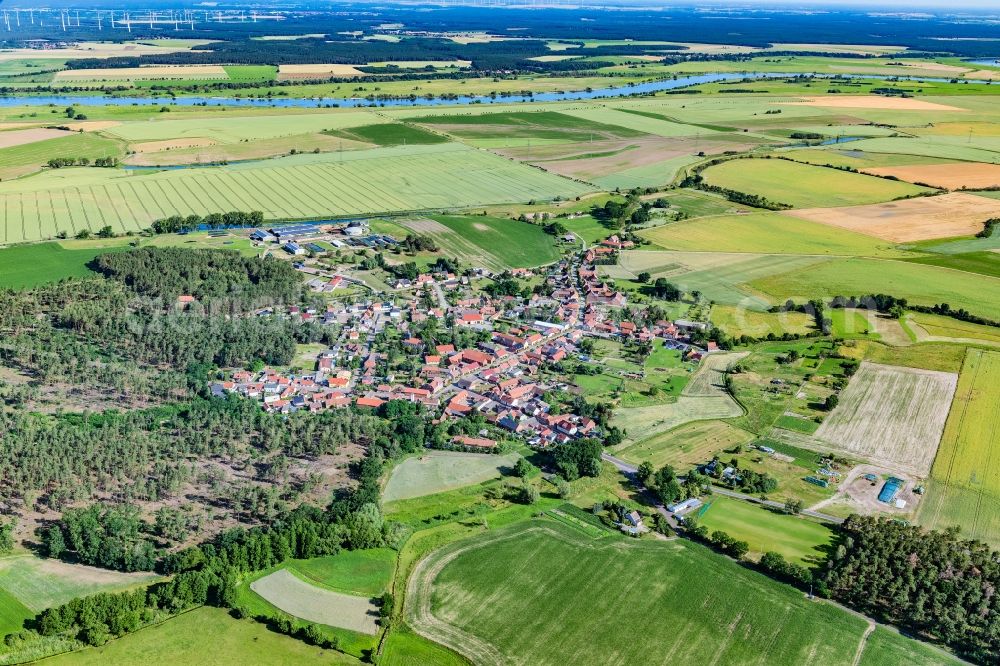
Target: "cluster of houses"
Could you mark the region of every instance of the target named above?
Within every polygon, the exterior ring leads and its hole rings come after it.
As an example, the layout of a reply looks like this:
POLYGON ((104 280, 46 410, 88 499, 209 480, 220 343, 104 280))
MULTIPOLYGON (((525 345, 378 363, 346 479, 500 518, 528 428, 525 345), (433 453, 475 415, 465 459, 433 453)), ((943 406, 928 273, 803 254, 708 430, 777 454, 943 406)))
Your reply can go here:
MULTIPOLYGON (((422 274, 413 282, 396 286, 459 291, 448 304, 441 295, 438 307, 425 307, 420 299, 388 299, 384 301, 332 302, 323 310, 301 307, 258 310, 260 316, 281 316, 338 327, 338 340, 317 357, 314 371, 282 374, 272 369, 233 372, 230 380, 212 383, 213 394, 236 393, 261 402, 265 410, 281 413, 353 407, 375 409, 392 399, 420 403, 442 420, 480 415, 486 422, 536 447, 556 446, 577 438, 601 436, 599 425, 590 417, 558 411, 546 399, 556 387, 545 381, 541 370, 567 358, 580 358, 579 342, 586 336, 660 343, 698 354, 705 353, 683 339, 694 323, 660 321, 649 327, 611 316, 614 308, 627 303, 625 296, 600 282, 595 265, 604 250, 615 251, 615 247, 600 246, 552 265, 545 276, 546 289, 528 299, 517 296, 493 297, 472 288, 468 280, 448 273, 422 274), (422 324, 432 318, 478 332, 468 348, 457 348, 452 344, 432 344, 417 336, 422 324), (405 371, 393 366, 378 334, 388 330, 410 359, 405 371)), ((468 449, 489 449, 497 443, 479 436, 452 442, 468 449)), ((337 288, 330 278, 314 276, 317 288, 337 288)), ((626 246, 612 236, 608 241, 620 248, 626 246)), ((531 277, 532 271, 520 269, 519 277, 531 277)))

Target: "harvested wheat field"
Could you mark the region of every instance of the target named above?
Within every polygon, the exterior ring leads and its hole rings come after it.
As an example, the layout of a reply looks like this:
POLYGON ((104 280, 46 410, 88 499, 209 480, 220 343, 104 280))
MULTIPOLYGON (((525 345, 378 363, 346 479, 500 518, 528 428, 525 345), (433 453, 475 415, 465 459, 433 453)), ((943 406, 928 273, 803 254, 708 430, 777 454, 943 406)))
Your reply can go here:
POLYGON ((340 64, 284 64, 279 66, 278 73, 278 80, 291 79, 300 79, 330 77, 357 77, 365 74, 352 65, 340 64))
POLYGON ((982 231, 985 220, 1000 216, 1000 201, 967 193, 951 193, 932 197, 920 197, 883 203, 849 207, 801 209, 793 211, 794 217, 853 231, 895 242, 907 242, 970 235, 982 231))
POLYGON ((891 176, 908 182, 925 184, 930 186, 952 190, 964 188, 979 189, 1000 186, 1000 164, 976 163, 950 163, 877 168, 864 170, 868 173, 881 176, 891 176))
POLYGON ((874 364, 866 362, 860 368, 840 397, 840 403, 815 433, 814 441, 819 448, 832 448, 891 468, 925 477, 929 474, 943 431, 957 383, 957 375, 949 373, 874 364))
POLYGON ((140 80, 176 79, 180 80, 219 79, 225 80, 230 78, 224 67, 217 65, 156 65, 143 67, 118 68, 76 69, 59 71, 55 76, 55 82, 73 81, 140 80))
POLYGON ((67 132, 61 130, 41 128, 34 129, 25 129, 0 132, 0 149, 29 144, 50 139, 67 136, 67 132))
POLYGON ((893 97, 876 95, 864 96, 836 95, 832 96, 802 97, 801 101, 789 102, 777 102, 782 104, 800 105, 833 108, 879 109, 885 110, 922 111, 951 111, 962 112, 966 109, 913 98, 893 97))

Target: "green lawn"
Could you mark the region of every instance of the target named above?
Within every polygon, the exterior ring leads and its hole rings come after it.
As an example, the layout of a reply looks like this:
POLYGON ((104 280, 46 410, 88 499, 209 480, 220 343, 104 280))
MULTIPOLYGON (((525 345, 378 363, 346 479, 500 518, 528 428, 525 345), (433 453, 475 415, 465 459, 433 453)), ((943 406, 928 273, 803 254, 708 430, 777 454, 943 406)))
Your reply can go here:
POLYGON ((383 492, 383 498, 386 503, 440 493, 468 485, 472 485, 501 476, 501 470, 512 468, 519 456, 515 454, 497 455, 486 453, 467 453, 444 451, 426 451, 419 455, 410 457, 396 465, 390 473, 383 492))
POLYGON ((859 205, 889 201, 896 198, 928 191, 924 188, 904 183, 833 169, 777 159, 736 159, 705 169, 702 175, 707 183, 746 193, 762 195, 773 202, 787 204, 797 208, 859 205))
POLYGON ((383 146, 429 144, 446 143, 448 139, 440 135, 415 126, 397 123, 367 125, 343 130, 327 132, 333 135, 383 146))
MULTIPOLYGON (((506 219, 483 216, 436 216, 432 218, 456 234, 463 240, 474 245, 480 252, 489 254, 506 267, 532 267, 547 264, 558 260, 560 254, 556 246, 556 238, 544 232, 541 226, 506 219)), ((442 252, 448 253, 447 237, 442 237, 442 252)))
POLYGON ((24 288, 72 277, 82 277, 94 274, 86 265, 96 257, 108 251, 104 248, 82 249, 67 250, 55 242, 29 245, 20 245, 0 250, 0 287, 24 288))
POLYGON ((957 666, 965 662, 937 648, 906 637, 893 630, 878 626, 868 639, 858 666, 898 666, 902 664, 911 664, 923 666, 957 666))
POLYGON ((286 564, 286 568, 308 582, 340 592, 360 596, 375 597, 381 595, 386 589, 391 578, 396 552, 386 548, 365 550, 345 551, 335 555, 305 560, 292 560, 286 564))
POLYGON ((610 658, 621 664, 657 664, 668 663, 773 664, 817 663, 832 666, 851 664, 866 627, 865 621, 830 605, 806 600, 801 592, 737 565, 689 541, 626 540, 619 538, 592 539, 576 529, 552 522, 535 520, 447 546, 415 572, 414 594, 408 600, 407 621, 423 633, 437 638, 483 663, 504 659, 526 664, 606 664, 610 658), (453 627, 447 634, 426 613, 453 627), (598 630, 612 617, 615 629, 598 630), (444 566, 434 575, 434 562, 444 566))
POLYGON ((712 531, 721 530, 735 538, 749 543, 751 552, 758 555, 768 551, 778 552, 790 561, 811 566, 825 561, 826 555, 823 549, 833 541, 834 533, 828 526, 802 518, 781 514, 751 503, 722 496, 713 496, 706 499, 707 509, 698 510, 698 522, 712 531))
POLYGON ((4 589, 0 588, 0 634, 5 635, 17 632, 23 628, 23 624, 26 620, 34 618, 36 613, 32 611, 23 604, 15 597, 4 589))
POLYGON ((357 659, 341 653, 310 646, 301 641, 271 631, 263 625, 252 620, 234 620, 222 609, 204 607, 183 614, 158 625, 147 628, 98 648, 91 648, 50 658, 44 662, 56 666, 127 666, 143 663, 171 664, 177 666, 201 666, 207 664, 219 666, 243 666, 250 664, 281 666, 324 664, 344 665, 361 663, 357 659))

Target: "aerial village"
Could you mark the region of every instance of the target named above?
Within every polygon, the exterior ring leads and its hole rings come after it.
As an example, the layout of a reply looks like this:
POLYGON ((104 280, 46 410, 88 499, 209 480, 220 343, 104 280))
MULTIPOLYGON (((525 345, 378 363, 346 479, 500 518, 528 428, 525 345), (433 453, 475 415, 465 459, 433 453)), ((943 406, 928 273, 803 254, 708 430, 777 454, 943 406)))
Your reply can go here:
MULTIPOLYGON (((497 451, 501 440, 515 439, 542 449, 575 439, 603 435, 595 418, 554 408, 545 398, 554 391, 571 389, 564 377, 547 370, 565 359, 587 359, 580 342, 589 338, 667 347, 682 352, 685 361, 697 362, 716 349, 715 343, 693 344, 689 334, 705 329, 705 323, 680 320, 638 324, 620 317, 628 297, 600 279, 596 264, 633 245, 614 234, 597 246, 570 252, 554 265, 536 269, 512 269, 497 277, 484 268, 473 268, 460 275, 445 271, 421 273, 414 280, 396 279, 392 292, 366 297, 327 300, 325 309, 296 306, 260 309, 258 316, 280 316, 320 324, 335 331, 336 341, 316 355, 314 368, 293 373, 268 367, 236 370, 229 378, 211 384, 213 395, 238 394, 257 401, 269 412, 317 411, 350 407, 375 410, 392 399, 418 403, 441 419, 460 419, 479 414, 490 427, 478 437, 456 436, 450 444, 457 450, 497 451), (540 278, 545 288, 529 296, 492 294, 476 282, 540 278), (463 341, 437 345, 435 337, 463 341)), ((251 240, 282 249, 308 277, 307 286, 314 292, 328 295, 351 285, 355 278, 319 269, 300 258, 318 235, 315 225, 254 231, 251 240)), ((391 247, 399 242, 391 237, 369 233, 360 222, 353 222, 321 237, 336 247, 391 247)), ((577 241, 571 234, 565 242, 577 241)))

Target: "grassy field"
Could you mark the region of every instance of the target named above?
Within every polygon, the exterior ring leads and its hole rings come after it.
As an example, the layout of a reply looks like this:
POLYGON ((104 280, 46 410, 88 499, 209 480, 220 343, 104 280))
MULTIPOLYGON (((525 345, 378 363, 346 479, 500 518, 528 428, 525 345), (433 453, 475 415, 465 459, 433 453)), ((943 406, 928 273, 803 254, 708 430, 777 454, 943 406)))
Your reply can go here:
MULTIPOLYGON (((785 276, 810 275, 809 269, 834 260, 822 257, 774 254, 647 251, 643 250, 622 252, 618 266, 605 267, 604 273, 612 277, 627 277, 633 279, 639 272, 650 272, 653 278, 664 277, 685 291, 700 290, 705 298, 723 304, 744 305, 765 310, 771 303, 760 294, 772 292, 754 287, 758 282, 766 284, 771 280, 783 287, 785 276)), ((803 291, 793 291, 788 294, 799 297, 809 294, 803 291)), ((869 289, 850 293, 869 293, 869 289)))
POLYGON ((478 664, 607 664, 609 659, 628 664, 661 664, 666 655, 672 663, 796 663, 851 664, 866 625, 864 621, 826 604, 807 602, 801 593, 745 569, 688 542, 594 540, 569 527, 551 523, 531 522, 455 544, 435 553, 414 572, 407 602, 407 621, 419 631, 456 648, 478 664), (630 631, 594 631, 595 620, 612 616, 630 631))
POLYGON ((930 470, 946 421, 957 379, 953 374, 908 369, 864 363, 840 396, 840 403, 814 434, 823 445, 894 468, 903 469, 924 477, 930 470))
POLYGON ((956 666, 965 663, 949 654, 934 647, 906 637, 890 629, 878 626, 868 638, 858 666, 897 666, 901 664, 919 664, 923 666, 956 666))
POLYGON ((306 133, 370 126, 389 121, 374 113, 353 110, 349 111, 286 114, 278 115, 239 115, 232 111, 226 113, 194 118, 172 118, 173 113, 165 114, 151 121, 139 123, 127 123, 105 130, 108 134, 132 143, 198 138, 208 138, 221 143, 236 143, 247 140, 259 140, 306 133))
POLYGON ((1000 456, 995 444, 1000 440, 1000 415, 996 408, 1000 386, 1000 353, 970 349, 964 364, 938 454, 934 461, 929 497, 922 505, 919 520, 923 525, 940 528, 958 524, 966 535, 997 543, 1000 537, 1000 456))
POLYGON ((725 305, 714 305, 711 311, 710 319, 713 324, 729 335, 738 336, 743 334, 755 337, 765 337, 769 334, 780 336, 785 333, 800 334, 805 334, 813 330, 815 322, 814 318, 804 313, 793 312, 779 313, 768 313, 725 305))
POLYGON ((394 467, 390 474, 383 492, 383 499, 387 503, 439 493, 478 483, 501 476, 503 469, 512 468, 519 456, 512 454, 502 456, 489 454, 467 453, 440 451, 428 451, 418 456, 408 458, 394 467))
POLYGON ((0 287, 22 288, 73 277, 83 277, 94 273, 86 266, 94 257, 107 251, 101 248, 72 250, 65 249, 57 243, 40 243, 42 244, 21 245, 0 250, 0 264, 4 265, 0 277, 0 287))
POLYGON ((1000 254, 990 251, 978 251, 976 252, 915 258, 909 260, 916 263, 938 266, 960 271, 979 274, 1000 279, 1000 254))
POLYGON ((7 635, 11 633, 15 633, 22 630, 25 621, 34 618, 37 613, 30 609, 10 593, 4 589, 0 587, 0 634, 7 635))
POLYGON ((687 423, 737 417, 742 414, 742 409, 729 396, 704 396, 694 397, 682 395, 673 402, 639 407, 620 408, 615 410, 614 419, 616 425, 625 429, 629 441, 642 442, 657 433, 667 431, 687 423))
POLYGON ((697 512, 697 522, 712 531, 721 530, 733 537, 747 542, 753 555, 758 557, 769 551, 780 553, 788 560, 811 567, 827 560, 826 550, 834 539, 834 531, 825 524, 779 513, 752 503, 721 496, 713 496, 705 500, 707 506, 697 512))
POLYGON ((95 231, 108 223, 117 231, 139 231, 155 220, 173 214, 203 214, 233 210, 261 210, 270 219, 318 217, 425 209, 441 209, 577 195, 588 190, 580 184, 540 172, 493 155, 454 144, 373 149, 342 154, 305 155, 225 167, 155 172, 129 176, 103 169, 66 169, 53 177, 37 177, 0 186, 0 204, 6 212, 0 243, 48 239, 61 230, 73 235, 83 228, 95 231))
POLYGON ((754 159, 750 160, 731 160, 707 169, 703 172, 705 182, 742 192, 761 195, 772 201, 802 208, 857 205, 888 201, 903 196, 913 195, 928 190, 913 185, 832 169, 777 159, 754 159))
POLYGON ((322 625, 333 626, 364 634, 375 635, 379 629, 376 620, 379 611, 370 598, 345 594, 322 588, 305 581, 285 569, 280 569, 250 583, 251 590, 276 607, 292 616, 322 625))
POLYGON ((209 663, 218 666, 242 666, 249 663, 277 666, 333 664, 337 665, 360 664, 358 660, 347 655, 310 646, 301 641, 270 631, 263 625, 251 620, 234 620, 222 609, 203 607, 96 648, 91 648, 47 659, 44 663, 59 666, 125 666, 140 663, 150 663, 153 655, 155 663, 173 664, 179 666, 201 666, 209 663))
POLYGON ((555 244, 555 237, 545 233, 541 227, 512 220, 482 216, 434 216, 434 220, 448 229, 461 240, 454 240, 445 236, 438 237, 446 253, 449 244, 454 242, 459 250, 463 249, 460 242, 471 243, 481 253, 491 255, 500 268, 509 267, 532 267, 554 262, 561 256, 555 244))
POLYGON ((292 560, 286 563, 286 568, 301 578, 317 585, 347 594, 369 597, 379 596, 384 592, 391 578, 396 555, 395 551, 386 548, 364 550, 344 551, 335 555, 305 560, 292 560))
POLYGON ((1000 345, 1000 332, 997 328, 970 323, 948 317, 924 313, 915 313, 908 314, 907 321, 911 329, 916 330, 918 339, 922 339, 921 331, 925 333, 932 339, 951 339, 991 345, 1000 345))
POLYGON ((330 131, 333 135, 383 146, 430 144, 445 143, 448 139, 440 135, 415 126, 399 123, 382 123, 371 125, 366 125, 345 129, 330 131))
POLYGON ((776 303, 789 298, 831 297, 837 295, 857 295, 880 292, 907 299, 913 303, 925 305, 948 303, 957 308, 959 304, 970 312, 993 319, 1000 319, 1000 279, 908 262, 860 258, 851 258, 823 262, 797 267, 792 270, 751 278, 748 287, 770 295, 776 303))
POLYGON ((753 435, 721 421, 714 420, 690 423, 668 431, 656 434, 642 441, 615 452, 617 456, 630 462, 639 463, 649 460, 656 468, 669 464, 680 470, 686 470, 691 467, 708 461, 716 452, 749 442, 754 439, 753 435))
POLYGON ((0 149, 0 179, 5 180, 38 171, 52 158, 89 158, 92 162, 95 158, 108 157, 121 157, 123 153, 121 142, 109 139, 93 133, 67 133, 66 136, 0 149))
POLYGON ((476 145, 499 147, 520 140, 575 142, 592 140, 596 138, 624 138, 644 136, 644 132, 616 125, 547 110, 539 111, 513 111, 434 115, 410 118, 412 122, 438 127, 451 134, 476 145))
POLYGON ((87 566, 67 564, 59 561, 28 556, 13 556, 0 559, 0 589, 12 595, 34 612, 39 612, 47 608, 65 603, 74 598, 93 594, 104 591, 117 591, 147 584, 158 580, 158 575, 144 573, 126 574, 87 566))
POLYGON ((655 245, 668 250, 749 253, 772 253, 810 255, 883 256, 905 256, 909 254, 895 249, 890 243, 868 236, 776 213, 756 213, 746 215, 718 216, 669 224, 645 231, 639 234, 655 245))

